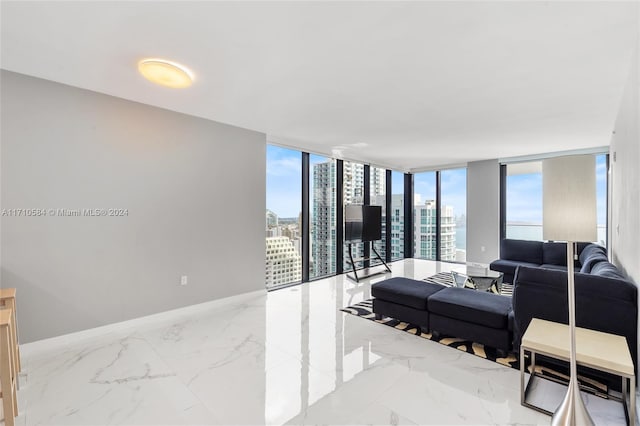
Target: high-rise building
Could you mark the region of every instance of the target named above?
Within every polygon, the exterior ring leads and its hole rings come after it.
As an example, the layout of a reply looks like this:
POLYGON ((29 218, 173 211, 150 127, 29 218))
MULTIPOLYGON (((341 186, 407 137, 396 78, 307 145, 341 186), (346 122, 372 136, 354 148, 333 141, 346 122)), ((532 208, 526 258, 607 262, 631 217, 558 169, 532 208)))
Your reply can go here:
MULTIPOLYGON (((317 277, 334 274, 336 270, 336 172, 337 163, 331 160, 313 165, 312 198, 310 232, 310 277, 317 277)), ((267 242, 266 248, 267 288, 301 280, 301 255, 300 214, 297 221, 289 219, 280 220, 276 212, 266 209, 265 220, 267 242)), ((370 167, 369 190, 370 204, 383 206, 382 227, 383 240, 374 243, 376 249, 384 260, 386 253, 386 214, 391 214, 391 259, 404 258, 404 197, 401 193, 392 195, 391 211, 387 213, 385 207, 386 171, 380 168, 370 167)), ((416 194, 413 210, 414 226, 413 233, 413 248, 415 257, 430 259, 436 259, 436 207, 434 199, 421 202, 420 196, 416 194)), ((456 222, 452 206, 443 206, 441 212, 441 259, 447 261, 464 261, 464 251, 456 252, 456 222)), ((344 162, 343 197, 345 206, 351 204, 362 204, 364 200, 364 165, 359 163, 344 162)), ((353 258, 363 258, 365 243, 353 243, 351 246, 353 258)), ((345 242, 343 270, 349 271, 352 267, 348 262, 349 245, 345 242)))
POLYGON ((267 288, 299 281, 301 280, 301 266, 299 226, 298 223, 285 218, 280 221, 277 214, 267 208, 265 217, 266 219, 266 284, 267 288))
POLYGON ((344 203, 345 205, 354 204, 363 204, 364 198, 364 164, 345 161, 343 164, 343 191, 344 203))
MULTIPOLYGON (((353 204, 363 204, 364 200, 364 164, 345 161, 343 164, 343 198, 345 206, 353 204)), ((350 243, 345 241, 344 245, 343 270, 347 271, 351 269, 351 265, 348 263, 349 259, 349 248, 351 244, 351 254, 354 259, 360 258, 364 256, 364 243, 354 243, 350 243)))
MULTIPOLYGON (((418 258, 436 259, 436 204, 434 200, 421 201, 417 194, 413 206, 414 228, 414 256, 418 258)), ((441 206, 441 260, 448 261, 457 261, 456 254, 456 224, 453 206, 441 206)), ((393 259, 404 257, 404 196, 393 194, 392 199, 391 217, 392 227, 392 242, 391 246, 393 259)))
POLYGON ((420 198, 416 196, 413 209, 414 219, 414 256, 419 258, 436 259, 436 236, 437 232, 436 223, 436 204, 434 200, 427 200, 423 203, 420 202, 420 198))
POLYGON ((381 229, 382 237, 380 241, 370 243, 380 255, 382 259, 386 259, 386 194, 386 169, 371 166, 370 169, 370 205, 381 206, 382 210, 381 225, 381 229))
POLYGON ((310 276, 317 277, 335 273, 336 269, 335 257, 336 253, 336 161, 329 160, 325 162, 313 165, 313 175, 312 188, 313 192, 310 227, 311 236, 310 247, 311 251, 310 264, 310 276))
POLYGON ((272 211, 268 209, 267 208, 265 218, 266 226, 266 230, 278 226, 278 215, 272 211))
POLYGON ((457 261, 456 244, 456 219, 454 215, 454 210, 452 206, 442 206, 441 211, 441 222, 440 226, 441 236, 441 260, 448 261, 457 261))
POLYGON ((280 227, 274 227, 266 230, 266 237, 269 238, 274 237, 278 237, 282 236, 282 231, 280 227))
POLYGON ((266 240, 266 287, 270 288, 289 283, 301 281, 301 257, 292 240, 287 237, 268 237, 266 240))
MULTIPOLYGON (((311 232, 311 276, 320 276, 335 273, 336 269, 335 258, 335 240, 336 214, 335 210, 336 196, 336 169, 336 163, 330 159, 329 161, 313 165, 313 198, 311 232)), ((343 205, 358 204, 364 204, 364 164, 345 161, 343 165, 343 205)), ((386 174, 384 169, 370 167, 370 203, 384 206, 384 197, 386 185, 386 174)), ((364 243, 352 244, 352 253, 354 258, 361 258, 364 253, 364 243)), ((348 246, 345 242, 344 249, 344 269, 348 270, 351 266, 347 263, 348 255, 348 246)), ((385 256, 384 243, 378 243, 377 249, 383 257, 385 256)), ((383 217, 383 235, 385 221, 383 217)))
POLYGON ((391 213, 391 223, 392 227, 391 232, 391 259, 399 259, 404 258, 404 195, 400 194, 392 194, 391 213))

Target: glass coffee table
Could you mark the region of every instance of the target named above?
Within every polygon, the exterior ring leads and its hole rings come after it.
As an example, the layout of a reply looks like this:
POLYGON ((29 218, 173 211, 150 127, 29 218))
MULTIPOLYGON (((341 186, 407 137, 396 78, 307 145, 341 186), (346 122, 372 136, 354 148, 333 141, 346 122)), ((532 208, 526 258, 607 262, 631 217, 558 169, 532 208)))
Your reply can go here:
POLYGON ((501 293, 504 274, 501 272, 491 270, 488 268, 467 265, 465 274, 463 273, 452 271, 452 275, 456 286, 461 287, 473 288, 480 291, 491 291, 495 293, 501 293))

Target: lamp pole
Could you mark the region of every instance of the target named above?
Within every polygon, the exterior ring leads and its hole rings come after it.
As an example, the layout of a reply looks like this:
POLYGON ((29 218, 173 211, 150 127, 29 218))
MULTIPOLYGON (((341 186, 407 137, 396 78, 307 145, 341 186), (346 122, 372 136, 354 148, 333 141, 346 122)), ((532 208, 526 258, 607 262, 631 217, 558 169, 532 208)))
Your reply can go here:
POLYGON ((551 425, 556 426, 564 425, 569 426, 584 426, 595 425, 585 406, 581 396, 577 376, 575 324, 575 288, 574 265, 574 242, 567 241, 567 251, 568 301, 569 318, 570 340, 570 379, 566 395, 552 417, 551 425))

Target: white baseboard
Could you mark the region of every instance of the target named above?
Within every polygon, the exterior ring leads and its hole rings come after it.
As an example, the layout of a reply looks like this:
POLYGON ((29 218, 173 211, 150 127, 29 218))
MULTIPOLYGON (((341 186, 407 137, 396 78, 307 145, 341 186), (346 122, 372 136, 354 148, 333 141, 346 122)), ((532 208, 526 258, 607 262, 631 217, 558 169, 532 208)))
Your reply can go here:
POLYGON ((224 305, 248 301, 267 294, 266 289, 222 298, 161 312, 145 316, 71 333, 40 340, 24 344, 20 344, 20 349, 22 357, 27 357, 35 355, 42 352, 48 352, 65 347, 71 342, 98 337, 109 333, 133 330, 142 326, 155 322, 168 321, 201 312, 212 310, 224 305))

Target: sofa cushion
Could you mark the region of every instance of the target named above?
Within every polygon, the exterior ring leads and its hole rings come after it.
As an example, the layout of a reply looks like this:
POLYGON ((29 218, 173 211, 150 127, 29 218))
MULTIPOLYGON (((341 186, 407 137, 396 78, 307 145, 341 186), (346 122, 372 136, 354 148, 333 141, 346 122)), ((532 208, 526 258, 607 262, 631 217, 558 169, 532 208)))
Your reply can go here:
POLYGON ((556 242, 548 242, 543 244, 543 248, 542 255, 543 255, 542 264, 555 265, 567 265, 567 250, 566 243, 556 242))
POLYGON ((586 242, 578 242, 577 244, 577 248, 576 255, 580 255, 584 249, 585 248, 589 245, 593 244, 594 243, 586 242))
POLYGON ((602 261, 593 265, 590 274, 594 276, 600 276, 609 278, 613 278, 625 280, 625 278, 623 275, 614 265, 607 261, 602 261))
MULTIPOLYGON (((566 307, 567 299, 567 271, 548 270, 540 268, 523 267, 518 269, 514 285, 514 299, 518 299, 518 291, 521 286, 525 286, 537 292, 546 293, 545 297, 562 297, 565 301, 559 302, 566 320, 567 311, 566 307)), ((635 285, 627 280, 614 279, 600 275, 575 273, 575 284, 576 294, 581 293, 600 301, 617 299, 637 305, 637 289, 635 285)), ((544 310, 550 303, 544 304, 544 297, 534 301, 528 298, 522 299, 522 308, 537 310, 544 310)), ((593 319, 593 311, 585 315, 593 319)), ((557 321, 551 318, 538 317, 544 319, 557 321)), ((554 299, 554 303, 558 301, 554 299)))
POLYGON ((593 253, 584 259, 584 262, 581 267, 580 270, 581 273, 587 273, 587 274, 591 273, 593 266, 599 263, 604 262, 608 262, 607 256, 603 253, 599 251, 593 251, 593 253))
MULTIPOLYGON (((565 266, 567 265, 566 252, 566 243, 562 242, 547 242, 543 244, 543 259, 542 263, 548 265, 560 265, 565 266)), ((577 242, 575 250, 575 255, 577 256, 581 254, 585 247, 593 243, 581 242, 577 242)), ((576 268, 580 268, 580 263, 577 257, 574 261, 574 265, 576 268)))
POLYGON ((542 263, 542 249, 543 243, 539 241, 533 241, 509 239, 502 239, 500 247, 500 258, 503 260, 510 260, 530 263, 538 265, 542 263))
POLYGON ((583 265, 588 262, 591 257, 595 255, 604 255, 606 258, 606 250, 601 246, 592 243, 587 245, 580 253, 579 258, 580 264, 583 265))
POLYGON ((511 300, 510 298, 490 293, 461 288, 447 288, 434 294, 428 299, 428 308, 429 312, 435 314, 471 323, 493 328, 497 328, 508 329, 508 316, 511 309, 511 300))
POLYGON ((418 309, 427 310, 427 299, 433 294, 446 288, 442 285, 401 277, 394 277, 372 285, 372 296, 388 301, 418 309))

